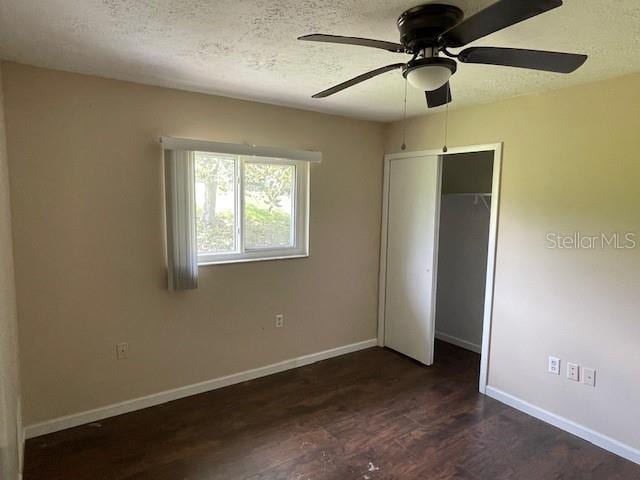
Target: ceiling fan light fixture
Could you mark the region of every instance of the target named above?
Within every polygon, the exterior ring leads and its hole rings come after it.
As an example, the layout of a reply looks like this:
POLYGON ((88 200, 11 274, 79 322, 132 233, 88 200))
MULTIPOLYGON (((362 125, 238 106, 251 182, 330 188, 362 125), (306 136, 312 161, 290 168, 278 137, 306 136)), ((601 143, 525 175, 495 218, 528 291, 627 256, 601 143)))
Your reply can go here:
POLYGON ((408 82, 414 87, 423 91, 431 91, 436 90, 447 82, 451 76, 451 72, 448 68, 440 66, 425 66, 408 71, 407 78, 408 82))
POLYGON ((451 76, 456 70, 456 62, 447 58, 433 57, 428 57, 409 62, 403 72, 403 75, 412 86, 422 91, 433 91, 438 89, 448 82, 451 76))

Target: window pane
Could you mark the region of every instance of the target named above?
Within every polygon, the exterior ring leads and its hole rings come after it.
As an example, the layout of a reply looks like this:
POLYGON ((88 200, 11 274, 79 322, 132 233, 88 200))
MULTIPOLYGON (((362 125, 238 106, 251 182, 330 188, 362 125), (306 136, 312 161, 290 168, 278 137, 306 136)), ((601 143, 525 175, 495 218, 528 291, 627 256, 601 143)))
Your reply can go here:
POLYGON ((233 252, 237 250, 236 241, 236 216, 235 167, 236 161, 234 157, 204 152, 195 152, 196 163, 196 206, 198 254, 204 254, 233 252))
POLYGON ((295 166, 291 165, 256 163, 245 162, 244 173, 244 216, 245 220, 244 241, 246 249, 292 247, 294 236, 293 208, 294 202, 295 166))

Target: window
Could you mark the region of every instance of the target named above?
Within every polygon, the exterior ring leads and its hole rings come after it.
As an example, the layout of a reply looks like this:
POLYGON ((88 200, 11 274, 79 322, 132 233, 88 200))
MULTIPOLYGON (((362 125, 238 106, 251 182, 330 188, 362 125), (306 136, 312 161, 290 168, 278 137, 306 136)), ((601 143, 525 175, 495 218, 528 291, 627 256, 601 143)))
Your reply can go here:
POLYGON ((212 153, 195 151, 195 182, 196 230, 199 264, 206 264, 306 256, 308 252, 307 232, 308 212, 308 162, 284 159, 212 153))

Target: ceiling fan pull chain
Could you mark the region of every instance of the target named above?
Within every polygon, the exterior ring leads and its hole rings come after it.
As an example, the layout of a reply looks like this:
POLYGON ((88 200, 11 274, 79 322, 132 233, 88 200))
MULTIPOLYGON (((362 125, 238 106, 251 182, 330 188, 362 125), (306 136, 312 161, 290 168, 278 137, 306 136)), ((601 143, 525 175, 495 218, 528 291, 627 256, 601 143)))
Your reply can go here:
POLYGON ((406 150, 406 125, 407 103, 407 80, 405 76, 404 89, 404 99, 403 120, 403 141, 401 146, 401 150, 406 150))
POLYGON ((447 89, 447 100, 445 113, 444 138, 444 142, 443 151, 445 154, 448 150, 447 145, 448 123, 448 114, 450 98, 450 91, 451 90, 447 89))

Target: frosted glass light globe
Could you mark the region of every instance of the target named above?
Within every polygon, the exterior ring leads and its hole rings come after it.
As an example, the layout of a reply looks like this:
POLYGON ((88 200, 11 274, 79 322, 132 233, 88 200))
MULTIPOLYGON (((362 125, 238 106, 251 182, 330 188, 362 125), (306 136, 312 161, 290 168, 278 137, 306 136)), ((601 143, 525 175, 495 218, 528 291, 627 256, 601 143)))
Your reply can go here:
POLYGON ((445 66, 439 65, 426 65, 410 70, 407 74, 407 79, 410 84, 416 88, 423 91, 431 91, 436 90, 444 85, 449 79, 452 73, 450 69, 445 66))

